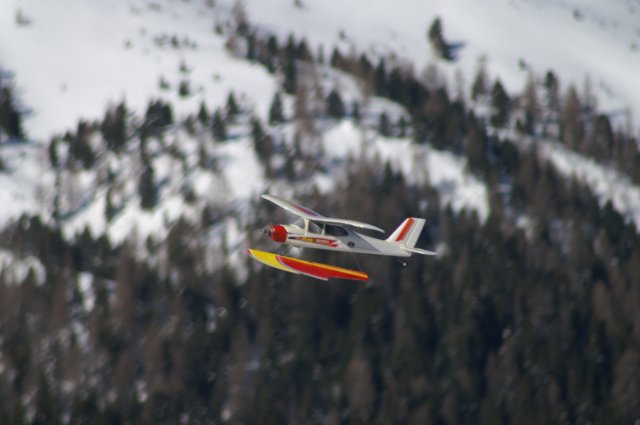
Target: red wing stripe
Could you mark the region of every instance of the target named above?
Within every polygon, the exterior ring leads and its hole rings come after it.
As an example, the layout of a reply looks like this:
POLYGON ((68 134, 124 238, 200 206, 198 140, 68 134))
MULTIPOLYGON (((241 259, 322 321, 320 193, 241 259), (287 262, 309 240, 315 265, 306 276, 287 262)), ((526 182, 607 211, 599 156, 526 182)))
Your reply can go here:
POLYGON ((331 278, 342 279, 361 280, 365 281, 369 279, 366 273, 323 264, 315 263, 282 256, 278 256, 278 260, 284 265, 302 273, 325 280, 331 278))
POLYGON ((337 247, 338 243, 338 242, 332 239, 324 238, 309 237, 291 236, 290 239, 307 243, 311 243, 326 246, 333 247, 337 247))
POLYGON ((413 218, 407 218, 406 223, 400 233, 395 242, 399 242, 403 240, 408 232, 412 226, 414 222, 413 218))

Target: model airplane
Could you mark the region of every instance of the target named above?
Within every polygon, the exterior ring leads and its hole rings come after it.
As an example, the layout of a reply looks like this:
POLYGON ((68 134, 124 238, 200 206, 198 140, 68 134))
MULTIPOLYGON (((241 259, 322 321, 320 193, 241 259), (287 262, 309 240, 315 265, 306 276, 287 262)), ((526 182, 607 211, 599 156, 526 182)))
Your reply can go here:
MULTIPOLYGON (((265 232, 273 241, 301 248, 310 248, 346 252, 398 257, 403 267, 407 265, 405 259, 413 254, 430 255, 438 255, 434 252, 414 247, 425 223, 424 219, 409 217, 386 239, 375 238, 358 233, 353 229, 360 229, 381 232, 385 231, 369 224, 353 220, 326 217, 310 209, 293 202, 270 195, 262 195, 262 197, 300 218, 300 222, 284 225, 279 224, 270 226, 265 232)), ((334 266, 302 260, 273 253, 249 249, 249 253, 253 258, 269 266, 296 274, 301 274, 323 280, 333 279, 369 280, 366 273, 334 266)))

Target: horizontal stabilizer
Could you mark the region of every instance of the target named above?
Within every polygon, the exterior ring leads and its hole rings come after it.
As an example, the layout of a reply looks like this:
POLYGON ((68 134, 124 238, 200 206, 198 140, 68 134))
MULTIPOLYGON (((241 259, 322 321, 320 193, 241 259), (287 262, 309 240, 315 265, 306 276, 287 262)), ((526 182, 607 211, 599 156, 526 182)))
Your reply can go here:
POLYGON ((301 274, 321 280, 336 279, 341 279, 367 281, 369 276, 366 273, 325 264, 312 262, 253 249, 248 250, 251 257, 264 264, 281 270, 296 274, 301 274))
POLYGON ((424 255, 432 256, 436 256, 438 255, 436 252, 422 249, 413 247, 401 246, 401 250, 402 249, 408 252, 424 255))

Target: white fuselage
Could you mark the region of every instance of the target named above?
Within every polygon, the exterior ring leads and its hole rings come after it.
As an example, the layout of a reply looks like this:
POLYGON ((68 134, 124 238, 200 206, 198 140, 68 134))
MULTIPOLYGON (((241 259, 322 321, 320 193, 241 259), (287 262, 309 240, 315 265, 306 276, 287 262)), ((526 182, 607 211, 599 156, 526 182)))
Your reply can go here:
POLYGON ((297 247, 329 250, 347 252, 402 257, 410 257, 411 253, 403 249, 396 243, 367 236, 353 231, 344 227, 332 227, 329 235, 323 227, 319 233, 301 227, 294 224, 282 225, 286 230, 286 240, 281 242, 297 247))

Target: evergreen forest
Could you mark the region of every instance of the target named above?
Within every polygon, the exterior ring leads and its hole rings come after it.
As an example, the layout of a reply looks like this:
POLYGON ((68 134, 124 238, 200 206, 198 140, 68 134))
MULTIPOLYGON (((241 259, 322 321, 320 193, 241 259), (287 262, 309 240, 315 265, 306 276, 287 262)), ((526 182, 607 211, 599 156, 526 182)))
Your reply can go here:
MULTIPOLYGON (((151 99, 144 114, 134 114, 125 101, 105 108, 103 119, 83 122, 47 142, 46 164, 58 177, 50 191, 52 217, 26 213, 0 229, 0 249, 27 265, 21 274, 0 260, 0 424, 452 424, 633 424, 640 420, 640 235, 632 219, 598 196, 581 178, 563 175, 542 152, 546 142, 624 174, 634 186, 640 184, 640 148, 634 134, 599 108, 589 93, 563 81, 552 69, 532 76, 521 93, 510 92, 479 63, 477 76, 454 91, 436 71, 418 76, 412 66, 397 59, 353 51, 314 51, 295 33, 284 39, 254 26, 238 11, 235 28, 227 34, 227 50, 278 77, 281 83, 270 104, 268 117, 249 113, 242 98, 231 91, 219 107, 206 103, 182 120, 167 101, 151 99), (277 250, 261 233, 264 226, 293 218, 255 196, 249 220, 243 223, 241 249, 217 238, 212 246, 209 231, 237 213, 230 204, 201 203, 186 179, 179 196, 199 212, 174 219, 165 237, 130 235, 119 242, 87 228, 70 237, 62 226, 74 213, 69 201, 69 173, 99 174, 105 200, 100 215, 107 224, 117 222, 132 201, 144 211, 154 212, 166 184, 153 160, 165 151, 188 171, 187 155, 174 136, 178 128, 198 142, 196 168, 215 173, 221 162, 211 147, 232 143, 240 128, 251 136, 253 150, 265 175, 274 186, 290 188, 297 201, 324 214, 362 221, 393 230, 408 215, 428 219, 418 246, 438 251, 438 257, 412 257, 407 268, 390 258, 305 251, 303 258, 367 271, 370 282, 318 281, 262 266, 245 255, 246 246, 277 250), (367 121, 379 137, 401 138, 464 158, 471 174, 487 187, 488 217, 472 209, 454 209, 428 181, 417 183, 385 160, 354 155, 346 158, 334 190, 327 194, 302 181, 325 166, 319 146, 323 128, 345 121, 360 123, 367 121), (365 104, 346 101, 339 89, 316 91, 313 82, 318 68, 358 81, 369 96, 396 103, 405 113, 364 116, 365 104), (123 182, 104 159, 106 153, 131 160, 139 170, 135 181, 123 182), (122 197, 124 185, 131 185, 135 198, 122 197), (292 139, 282 128, 296 126, 292 139)), ((13 85, 0 78, 0 144, 28 143, 13 85)), ((455 49, 441 36, 443 22, 437 21, 427 35, 445 62, 455 60, 455 49)), ((191 87, 185 81, 178 89, 186 97, 191 87)), ((0 153, 0 174, 7 173, 0 153)))

